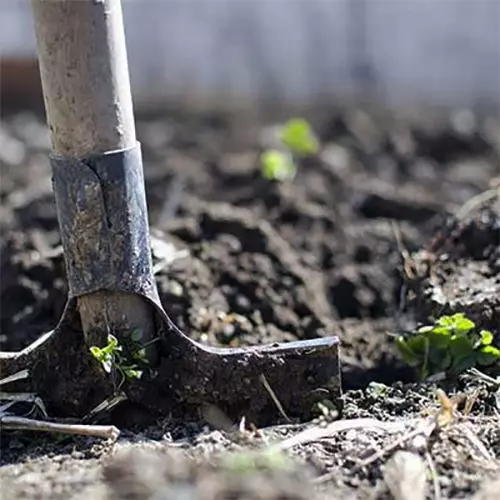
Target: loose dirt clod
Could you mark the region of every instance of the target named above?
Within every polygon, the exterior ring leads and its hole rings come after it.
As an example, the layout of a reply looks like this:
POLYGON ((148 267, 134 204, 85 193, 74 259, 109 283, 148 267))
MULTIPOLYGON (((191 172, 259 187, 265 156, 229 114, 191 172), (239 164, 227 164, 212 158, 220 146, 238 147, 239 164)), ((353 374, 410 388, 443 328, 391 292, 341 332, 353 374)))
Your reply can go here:
POLYGON ((429 319, 456 312, 462 312, 480 327, 498 332, 500 323, 500 202, 495 199, 476 211, 472 210, 462 218, 450 218, 444 226, 437 231, 432 239, 415 258, 416 262, 423 257, 428 262, 425 274, 408 279, 411 292, 409 305, 414 307, 418 318, 423 322, 429 319))

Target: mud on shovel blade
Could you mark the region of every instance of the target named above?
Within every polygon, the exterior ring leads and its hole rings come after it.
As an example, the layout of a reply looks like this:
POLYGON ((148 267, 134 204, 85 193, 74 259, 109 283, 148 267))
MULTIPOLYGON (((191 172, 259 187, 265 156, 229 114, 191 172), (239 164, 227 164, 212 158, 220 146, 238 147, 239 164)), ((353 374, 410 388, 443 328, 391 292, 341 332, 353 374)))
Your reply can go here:
POLYGON ((160 379, 167 382, 161 391, 164 402, 173 397, 183 407, 197 407, 203 411, 213 405, 235 422, 245 415, 246 419, 260 426, 285 420, 308 420, 314 413, 315 403, 328 400, 338 404, 341 391, 338 351, 338 339, 334 337, 247 348, 221 348, 207 347, 193 342, 177 331, 172 331, 165 339, 165 349, 160 370, 160 379))

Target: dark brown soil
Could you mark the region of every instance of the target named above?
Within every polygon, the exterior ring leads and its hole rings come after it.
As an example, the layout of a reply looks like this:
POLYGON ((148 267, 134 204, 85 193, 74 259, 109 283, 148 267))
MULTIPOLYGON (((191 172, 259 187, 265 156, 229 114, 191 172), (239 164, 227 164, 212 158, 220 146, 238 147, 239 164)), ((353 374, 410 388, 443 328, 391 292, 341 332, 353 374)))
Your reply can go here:
MULTIPOLYGON (((301 162, 295 182, 279 184, 264 180, 258 171, 259 136, 270 132, 260 123, 236 121, 226 117, 185 117, 174 115, 138 119, 138 133, 143 147, 150 221, 157 234, 190 253, 156 275, 162 301, 173 321, 192 337, 207 343, 237 346, 338 335, 341 339, 343 384, 347 390, 345 417, 409 418, 434 401, 428 385, 406 386, 415 380, 413 372, 399 360, 393 335, 447 311, 463 311, 494 332, 500 345, 500 207, 472 211, 459 222, 449 216, 472 197, 489 188, 500 172, 499 122, 489 117, 476 117, 473 126, 464 132, 453 121, 425 114, 406 118, 352 111, 315 114, 310 117, 324 144, 320 156, 301 162), (425 273, 407 276, 396 236, 410 253, 424 249, 435 260, 425 263, 425 273), (387 398, 374 398, 371 381, 391 385, 387 398), (239 315, 228 329, 220 313, 239 315)), ((149 471, 157 470, 154 481, 142 486, 141 460, 123 458, 105 470, 103 484, 99 469, 110 454, 109 447, 79 439, 58 440, 40 436, 3 435, 0 474, 13 498, 79 498, 95 487, 96 498, 153 498, 151 492, 168 491, 162 498, 308 498, 311 476, 337 470, 337 479, 327 483, 326 499, 335 491, 346 498, 388 497, 381 478, 381 461, 352 475, 352 462, 366 446, 359 435, 348 445, 344 432, 327 441, 301 447, 294 455, 311 466, 287 472, 293 479, 270 473, 252 487, 223 470, 204 464, 197 473, 188 462, 170 458, 174 472, 152 456, 149 471), (125 497, 119 483, 124 475, 130 478, 131 496, 125 497), (180 493, 177 482, 189 489, 180 493)), ((18 350, 58 323, 66 298, 66 283, 47 157, 48 140, 45 127, 32 115, 13 115, 2 122, 0 156, 2 175, 0 186, 1 274, 0 350, 18 350)), ((199 423, 173 429, 164 421, 156 428, 125 435, 123 447, 142 438, 163 452, 181 440, 184 453, 202 462, 214 452, 237 446, 227 434, 204 431, 199 423)), ((452 459, 456 472, 450 471, 444 440, 436 449, 435 459, 445 499, 470 497, 487 477, 481 467, 452 459)), ((479 427, 479 435, 500 467, 500 436, 497 422, 479 427)), ((493 419, 498 413, 491 385, 483 389, 479 413, 493 419)), ((387 444, 374 436, 370 446, 383 447, 387 444)), ((464 381, 450 391, 466 389, 470 381, 464 381)), ((268 430, 275 439, 285 435, 268 430)), ((149 448, 144 442, 131 447, 149 448)))
POLYGON ((436 318, 443 314, 448 314, 459 311, 463 312, 481 328, 498 331, 500 319, 500 204, 498 201, 493 205, 458 219, 450 219, 447 226, 440 231, 435 236, 415 258, 416 266, 424 269, 424 275, 415 274, 408 280, 411 291, 410 308, 412 304, 420 319, 424 321, 431 317, 436 318))

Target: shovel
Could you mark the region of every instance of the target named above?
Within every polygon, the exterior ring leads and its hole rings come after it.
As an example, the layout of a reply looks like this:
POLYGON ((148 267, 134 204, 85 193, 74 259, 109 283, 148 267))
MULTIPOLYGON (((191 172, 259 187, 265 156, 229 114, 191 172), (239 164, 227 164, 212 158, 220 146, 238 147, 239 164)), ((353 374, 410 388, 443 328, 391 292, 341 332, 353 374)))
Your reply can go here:
POLYGON ((105 348, 112 335, 120 345, 130 345, 130 338, 145 348, 146 368, 140 377, 121 385, 132 407, 151 417, 168 416, 203 418, 213 407, 233 421, 244 416, 259 426, 284 420, 305 420, 312 417, 316 403, 323 401, 338 403, 341 392, 337 337, 333 337, 248 348, 215 348, 196 343, 173 324, 161 303, 153 275, 141 150, 136 138, 121 6, 120 0, 32 0, 43 93, 52 146, 50 157, 59 224, 65 259, 69 291, 67 304, 57 327, 20 352, 0 352, 0 370, 3 377, 24 369, 29 369, 29 380, 12 385, 10 389, 33 392, 39 395, 53 416, 81 418, 117 391, 116 382, 90 352, 91 347, 105 348))

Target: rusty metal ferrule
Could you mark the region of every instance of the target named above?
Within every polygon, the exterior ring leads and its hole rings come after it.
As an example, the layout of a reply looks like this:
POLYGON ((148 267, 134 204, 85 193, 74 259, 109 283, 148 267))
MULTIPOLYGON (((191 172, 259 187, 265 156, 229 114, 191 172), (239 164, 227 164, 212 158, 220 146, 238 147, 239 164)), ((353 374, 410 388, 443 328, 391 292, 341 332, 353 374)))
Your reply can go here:
POLYGON ((78 158, 51 154, 50 158, 53 174, 53 187, 66 265, 70 299, 101 290, 125 292, 140 294, 161 307, 154 280, 149 241, 149 229, 140 143, 136 147, 78 158))

